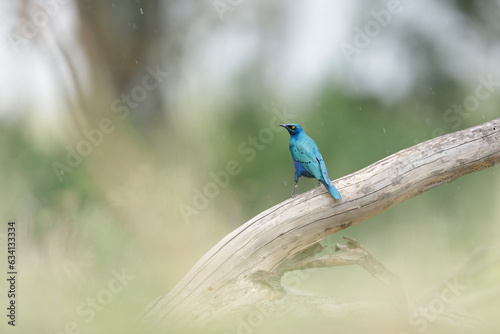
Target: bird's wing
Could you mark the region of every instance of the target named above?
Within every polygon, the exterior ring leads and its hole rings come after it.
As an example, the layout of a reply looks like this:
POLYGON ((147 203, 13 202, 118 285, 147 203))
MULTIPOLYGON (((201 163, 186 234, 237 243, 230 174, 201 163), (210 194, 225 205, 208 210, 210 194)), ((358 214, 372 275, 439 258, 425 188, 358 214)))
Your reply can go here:
MULTIPOLYGON (((320 180, 322 179, 322 169, 320 165, 323 160, 319 153, 320 160, 319 160, 315 151, 317 151, 317 145, 311 145, 311 143, 307 141, 303 141, 297 140, 292 144, 291 142, 290 149, 293 157, 296 161, 300 163, 303 168, 317 179, 320 180)), ((326 172, 326 167, 324 169, 326 172)))
POLYGON ((330 187, 334 186, 333 185, 328 175, 327 171, 326 166, 323 159, 321 155, 319 153, 319 159, 320 157, 319 163, 321 171, 323 177, 323 181, 330 187))

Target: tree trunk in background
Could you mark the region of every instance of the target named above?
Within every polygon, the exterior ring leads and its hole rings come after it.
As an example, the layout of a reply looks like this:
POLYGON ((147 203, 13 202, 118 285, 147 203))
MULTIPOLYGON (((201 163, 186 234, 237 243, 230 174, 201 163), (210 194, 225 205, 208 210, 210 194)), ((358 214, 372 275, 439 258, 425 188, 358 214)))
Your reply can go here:
MULTIPOLYGON (((96 97, 102 96, 103 90, 103 81, 110 86, 111 97, 100 110, 93 105, 87 105, 85 109, 86 116, 94 119, 100 120, 110 112, 111 102, 123 94, 129 94, 136 85, 143 86, 143 79, 148 74, 146 67, 154 67, 161 64, 161 53, 154 49, 159 45, 163 30, 159 8, 160 0, 128 1, 115 1, 109 0, 99 1, 76 1, 79 18, 81 45, 90 62, 91 78, 93 84, 90 88, 96 97)), ((147 98, 143 100, 137 108, 131 108, 130 119, 139 129, 144 128, 147 133, 150 128, 163 124, 164 116, 164 107, 161 95, 162 89, 147 90, 147 98)))

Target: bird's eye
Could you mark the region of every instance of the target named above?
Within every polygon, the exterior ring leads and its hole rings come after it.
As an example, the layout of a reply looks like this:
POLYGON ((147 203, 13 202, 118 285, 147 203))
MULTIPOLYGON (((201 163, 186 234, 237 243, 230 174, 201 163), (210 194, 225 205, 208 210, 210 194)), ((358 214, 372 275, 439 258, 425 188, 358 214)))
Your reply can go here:
POLYGON ((293 125, 289 128, 293 129, 291 130, 295 130, 296 127, 293 125))

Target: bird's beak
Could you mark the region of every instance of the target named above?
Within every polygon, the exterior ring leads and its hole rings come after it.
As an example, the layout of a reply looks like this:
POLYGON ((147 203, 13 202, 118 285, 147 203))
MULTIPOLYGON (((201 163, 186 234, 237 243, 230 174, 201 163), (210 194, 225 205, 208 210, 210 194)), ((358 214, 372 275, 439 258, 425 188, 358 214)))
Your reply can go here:
POLYGON ((287 128, 287 125, 285 124, 280 124, 281 127, 287 128))

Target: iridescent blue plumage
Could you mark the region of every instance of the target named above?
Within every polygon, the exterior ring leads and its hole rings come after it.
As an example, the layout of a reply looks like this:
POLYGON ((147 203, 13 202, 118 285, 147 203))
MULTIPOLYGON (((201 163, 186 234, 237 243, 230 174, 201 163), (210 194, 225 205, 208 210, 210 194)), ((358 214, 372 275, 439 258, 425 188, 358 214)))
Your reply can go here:
POLYGON ((292 193, 292 198, 300 176, 311 178, 316 178, 319 182, 323 184, 333 197, 340 200, 341 196, 329 178, 325 164, 317 145, 312 138, 309 137, 298 124, 290 124, 281 124, 279 125, 287 129, 290 134, 290 139, 289 146, 292 156, 295 168, 295 184, 292 193))

